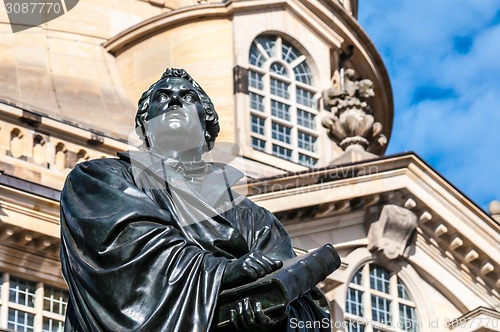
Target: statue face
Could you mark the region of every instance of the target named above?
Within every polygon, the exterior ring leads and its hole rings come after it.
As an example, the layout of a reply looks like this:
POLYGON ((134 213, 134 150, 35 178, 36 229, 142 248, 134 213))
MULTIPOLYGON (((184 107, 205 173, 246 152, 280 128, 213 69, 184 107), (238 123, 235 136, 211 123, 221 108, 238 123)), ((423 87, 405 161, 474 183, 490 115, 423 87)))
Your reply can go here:
POLYGON ((147 119, 146 131, 153 149, 157 150, 174 149, 179 151, 191 149, 204 144, 206 127, 205 120, 205 111, 202 103, 195 89, 191 83, 183 78, 171 77, 159 81, 152 93, 149 107, 147 111, 147 119))

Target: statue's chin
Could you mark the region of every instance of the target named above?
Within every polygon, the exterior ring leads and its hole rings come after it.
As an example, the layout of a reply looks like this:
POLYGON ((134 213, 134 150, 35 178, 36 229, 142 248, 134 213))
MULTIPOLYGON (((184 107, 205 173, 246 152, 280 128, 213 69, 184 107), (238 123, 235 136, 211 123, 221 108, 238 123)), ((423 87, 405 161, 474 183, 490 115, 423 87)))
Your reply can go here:
POLYGON ((204 141, 203 136, 201 132, 198 134, 192 131, 187 131, 185 127, 181 126, 175 128, 175 124, 169 124, 169 130, 164 130, 160 133, 154 134, 150 137, 154 137, 153 142, 152 142, 155 150, 162 151, 174 150, 177 151, 185 151, 193 149, 198 147, 202 145, 204 141))
POLYGON ((173 130, 177 130, 181 128, 182 125, 181 124, 179 121, 171 121, 170 123, 169 121, 168 127, 173 130))

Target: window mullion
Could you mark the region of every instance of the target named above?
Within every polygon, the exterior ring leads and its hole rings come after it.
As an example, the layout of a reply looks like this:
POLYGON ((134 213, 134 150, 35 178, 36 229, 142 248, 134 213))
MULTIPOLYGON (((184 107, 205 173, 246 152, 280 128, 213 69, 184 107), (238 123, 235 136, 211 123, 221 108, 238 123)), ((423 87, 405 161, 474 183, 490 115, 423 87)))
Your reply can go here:
POLYGON ((1 292, 2 296, 1 300, 0 315, 0 328, 5 329, 7 329, 8 325, 7 320, 8 322, 8 314, 9 292, 9 275, 8 273, 4 273, 2 277, 1 292))
MULTIPOLYGON (((364 316, 368 322, 372 322, 372 311, 371 302, 370 275, 369 264, 367 264, 363 267, 362 276, 362 285, 365 290, 363 297, 364 316)), ((365 328, 365 332, 373 332, 372 324, 367 324, 365 328)))
POLYGON ((292 151, 292 160, 296 162, 300 161, 299 160, 298 145, 298 140, 297 117, 297 110, 296 93, 296 89, 295 84, 291 84, 289 93, 290 95, 290 100, 291 104, 290 111, 290 122, 292 123, 291 138, 291 145, 294 147, 292 151))
POLYGON ((392 274, 390 280, 390 287, 391 303, 392 327, 397 328, 399 320, 399 312, 398 295, 397 276, 396 274, 392 274))
POLYGON ((269 55, 268 54, 262 45, 258 42, 256 42, 256 46, 257 48, 262 54, 267 61, 269 59, 269 55))
POLYGON ((35 294, 35 310, 36 312, 34 322, 34 332, 42 332, 43 324, 43 311, 44 291, 43 284, 38 282, 37 287, 35 294))
POLYGON ((275 48, 275 54, 276 58, 280 59, 281 61, 282 57, 282 41, 281 37, 279 37, 276 39, 275 48))
POLYGON ((272 129, 271 108, 271 104, 270 81, 270 76, 268 72, 263 77, 264 88, 263 90, 265 94, 264 103, 264 111, 266 118, 264 126, 265 128, 265 134, 267 142, 265 148, 265 152, 272 154, 272 129))
POLYGON ((300 56, 294 60, 289 64, 291 68, 294 68, 304 61, 306 60, 306 56, 304 55, 302 55, 300 56))

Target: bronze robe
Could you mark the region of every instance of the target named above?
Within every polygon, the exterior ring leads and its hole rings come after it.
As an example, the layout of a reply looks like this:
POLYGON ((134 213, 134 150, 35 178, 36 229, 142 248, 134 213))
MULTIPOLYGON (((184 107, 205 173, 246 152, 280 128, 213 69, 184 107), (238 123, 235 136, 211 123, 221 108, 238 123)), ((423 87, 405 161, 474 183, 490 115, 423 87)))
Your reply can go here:
MULTIPOLYGON (((193 193, 180 188, 156 188, 136 183, 161 181, 153 170, 147 170, 139 177, 133 176, 129 154, 119 154, 120 159, 101 159, 80 163, 68 176, 61 197, 61 259, 63 274, 68 284, 70 295, 64 331, 143 331, 147 332, 166 331, 216 331, 212 324, 224 270, 228 260, 237 258, 256 249, 273 258, 284 260, 294 256, 290 239, 285 229, 272 213, 256 205, 247 198, 234 199, 232 207, 218 214, 202 199, 193 199, 193 193), (173 205, 172 189, 179 195, 188 195, 190 205, 183 208, 173 205), (187 224, 175 212, 183 209, 185 213, 193 213, 197 220, 204 216, 204 220, 187 224)), ((298 321, 329 320, 329 313, 315 303, 322 298, 315 290, 294 302, 289 308, 289 319, 295 317, 298 321)), ((227 186, 235 181, 221 165, 204 164, 203 173, 224 174, 227 186)), ((211 190, 207 198, 213 201, 228 190, 220 187, 200 188, 201 193, 211 190)), ((276 331, 287 331, 284 323, 276 331)))

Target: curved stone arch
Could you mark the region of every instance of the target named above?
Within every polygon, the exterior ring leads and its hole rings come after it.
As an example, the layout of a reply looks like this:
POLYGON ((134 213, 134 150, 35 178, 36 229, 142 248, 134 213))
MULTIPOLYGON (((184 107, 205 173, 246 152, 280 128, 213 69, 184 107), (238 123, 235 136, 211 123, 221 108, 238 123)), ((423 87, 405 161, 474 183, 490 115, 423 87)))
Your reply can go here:
MULTIPOLYGON (((420 323, 420 332, 432 331, 428 323, 434 318, 434 306, 425 297, 426 292, 421 291, 429 286, 422 281, 422 276, 405 259, 401 258, 395 260, 389 261, 385 259, 379 259, 377 255, 373 255, 366 247, 361 247, 354 250, 341 260, 348 265, 344 271, 338 271, 334 273, 341 272, 337 279, 343 284, 334 290, 334 294, 327 294, 329 299, 333 296, 331 300, 333 307, 332 313, 335 321, 345 321, 344 313, 346 309, 346 301, 349 285, 356 272, 368 264, 375 264, 383 267, 392 273, 397 274, 397 276, 405 285, 408 289, 417 310, 417 316, 420 323)), ((338 331, 344 331, 341 327, 338 331)))
MULTIPOLYGON (((346 306, 347 290, 348 290, 350 281, 358 269, 369 263, 373 262, 373 254, 365 247, 359 247, 352 251, 347 256, 342 258, 342 263, 348 265, 344 270, 337 270, 334 274, 336 280, 342 284, 326 294, 325 295, 330 303, 330 307, 333 320, 337 322, 344 322, 345 320, 344 314, 346 309, 345 304, 346 306)), ((336 331, 346 331, 348 330, 341 327, 336 331)))
POLYGON ((435 312, 434 307, 430 301, 424 296, 426 292, 421 291, 429 286, 422 281, 422 278, 414 268, 403 259, 399 259, 388 264, 390 268, 398 270, 398 276, 409 290, 413 301, 416 305, 418 318, 421 323, 422 321, 421 332, 432 331, 428 323, 435 318, 435 312))

